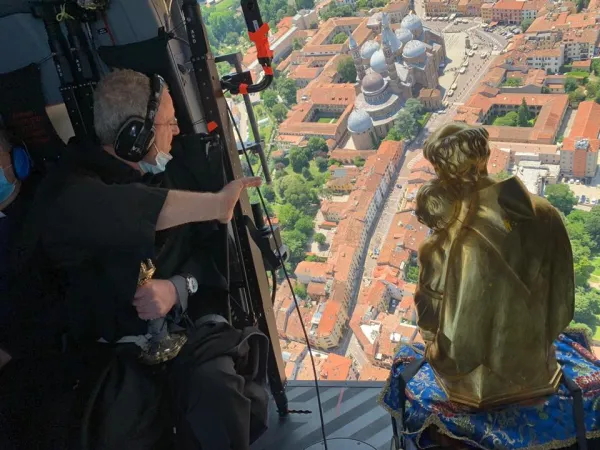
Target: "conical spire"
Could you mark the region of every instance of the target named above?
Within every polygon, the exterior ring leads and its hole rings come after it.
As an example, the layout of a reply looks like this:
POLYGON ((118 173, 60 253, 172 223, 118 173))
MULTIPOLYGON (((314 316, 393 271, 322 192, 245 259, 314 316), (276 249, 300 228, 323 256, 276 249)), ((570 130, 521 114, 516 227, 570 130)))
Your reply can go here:
POLYGON ((349 44, 349 48, 352 49, 359 47, 356 41, 352 35, 351 33, 348 33, 349 44))

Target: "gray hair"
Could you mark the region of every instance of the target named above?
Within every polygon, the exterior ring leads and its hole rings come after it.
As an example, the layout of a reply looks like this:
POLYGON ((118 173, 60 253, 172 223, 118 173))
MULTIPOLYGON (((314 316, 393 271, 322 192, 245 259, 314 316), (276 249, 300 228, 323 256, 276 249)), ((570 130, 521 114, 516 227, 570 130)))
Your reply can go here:
POLYGON ((94 98, 94 124, 96 133, 102 145, 113 145, 120 129, 128 118, 133 116, 146 117, 148 103, 151 91, 150 80, 146 75, 130 70, 116 70, 104 76, 95 89, 94 98))

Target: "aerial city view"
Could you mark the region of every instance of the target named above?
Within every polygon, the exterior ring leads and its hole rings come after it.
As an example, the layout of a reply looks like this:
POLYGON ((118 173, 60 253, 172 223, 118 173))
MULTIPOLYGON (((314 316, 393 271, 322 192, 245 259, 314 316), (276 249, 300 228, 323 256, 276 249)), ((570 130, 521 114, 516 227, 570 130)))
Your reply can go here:
MULTIPOLYGON (((546 0, 390 0, 298 0, 294 1, 266 0, 259 2, 271 29, 270 44, 274 53, 275 83, 266 91, 250 96, 273 181, 262 189, 270 216, 282 229, 282 237, 290 252, 287 266, 314 354, 320 380, 386 380, 396 351, 402 342, 423 342, 417 330, 414 296, 419 274, 417 251, 430 232, 414 215, 417 189, 435 176, 432 165, 423 158, 423 143, 432 132, 453 121, 487 128, 491 152, 487 172, 497 180, 517 176, 532 194, 544 196, 562 213, 573 249, 576 285, 575 325, 584 329, 594 338, 596 355, 600 355, 600 179, 598 164, 600 141, 600 24, 597 19, 600 9, 597 0, 558 1, 546 0)), ((274 307, 288 380, 312 380, 313 374, 300 321, 289 286, 280 276, 274 307)), ((244 35, 238 2, 223 0, 202 5, 216 55, 244 47, 243 64, 256 80, 262 72, 255 51, 244 35), (227 19, 233 10, 237 20, 227 19)), ((248 144, 256 140, 243 102, 236 97, 227 97, 242 139, 248 144)), ((259 160, 242 161, 245 171, 259 170, 259 160)), ((227 74, 228 66, 218 68, 227 74)))

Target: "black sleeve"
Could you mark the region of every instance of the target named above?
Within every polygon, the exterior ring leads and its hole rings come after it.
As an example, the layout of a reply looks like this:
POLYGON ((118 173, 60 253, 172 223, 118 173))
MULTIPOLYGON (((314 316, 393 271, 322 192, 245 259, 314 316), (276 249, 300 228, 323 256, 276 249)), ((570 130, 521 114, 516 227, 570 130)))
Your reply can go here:
POLYGON ((169 190, 150 187, 140 184, 109 185, 92 178, 79 178, 64 189, 52 203, 44 234, 47 241, 52 244, 76 246, 88 249, 106 249, 115 248, 124 249, 130 247, 153 248, 157 221, 167 196, 169 190))

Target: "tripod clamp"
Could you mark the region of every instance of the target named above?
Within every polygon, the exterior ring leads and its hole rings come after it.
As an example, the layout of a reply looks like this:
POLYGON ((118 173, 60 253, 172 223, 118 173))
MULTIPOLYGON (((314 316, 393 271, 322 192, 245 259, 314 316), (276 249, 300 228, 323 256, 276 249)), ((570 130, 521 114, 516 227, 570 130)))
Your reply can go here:
POLYGON ((224 90, 228 90, 232 95, 243 94, 241 95, 260 92, 268 88, 271 84, 274 78, 274 72, 272 66, 273 51, 270 48, 268 36, 270 28, 268 23, 263 23, 259 7, 257 0, 241 0, 241 7, 248 31, 249 38, 255 45, 257 53, 257 58, 263 70, 264 75, 260 82, 253 84, 250 73, 246 75, 234 74, 227 75, 221 78, 221 84, 224 90))

